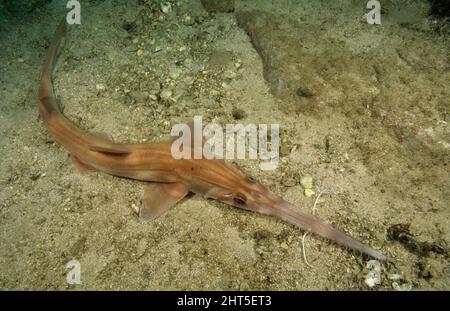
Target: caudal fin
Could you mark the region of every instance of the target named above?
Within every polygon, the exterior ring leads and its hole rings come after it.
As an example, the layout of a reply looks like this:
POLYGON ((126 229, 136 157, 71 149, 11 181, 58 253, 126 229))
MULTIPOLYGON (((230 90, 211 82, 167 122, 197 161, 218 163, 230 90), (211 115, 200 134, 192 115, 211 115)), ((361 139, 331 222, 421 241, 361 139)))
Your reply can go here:
POLYGON ((57 62, 58 58, 58 51, 62 41, 66 34, 67 29, 65 17, 60 23, 55 33, 48 51, 47 54, 43 69, 40 83, 39 88, 39 98, 38 102, 40 114, 44 121, 48 119, 50 115, 61 113, 60 107, 57 103, 55 95, 53 89, 52 79, 54 71, 56 67, 57 62))
POLYGON ((43 71, 43 75, 47 74, 50 79, 55 71, 58 58, 58 51, 62 41, 67 33, 67 27, 66 20, 67 19, 63 18, 56 30, 51 43, 50 47, 48 51, 43 71))

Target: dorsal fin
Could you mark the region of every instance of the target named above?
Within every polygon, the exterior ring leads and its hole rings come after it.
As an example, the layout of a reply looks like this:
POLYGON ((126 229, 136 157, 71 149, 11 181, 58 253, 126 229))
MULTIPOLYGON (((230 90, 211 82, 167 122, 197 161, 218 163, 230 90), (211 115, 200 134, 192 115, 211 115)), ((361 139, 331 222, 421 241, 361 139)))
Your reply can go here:
POLYGON ((103 141, 107 143, 112 143, 114 142, 111 135, 103 132, 94 132, 90 134, 92 135, 103 141))
POLYGON ((103 153, 118 154, 127 154, 131 153, 131 151, 123 145, 114 143, 111 136, 105 133, 97 132, 90 134, 96 137, 97 139, 95 143, 88 146, 89 150, 103 153))

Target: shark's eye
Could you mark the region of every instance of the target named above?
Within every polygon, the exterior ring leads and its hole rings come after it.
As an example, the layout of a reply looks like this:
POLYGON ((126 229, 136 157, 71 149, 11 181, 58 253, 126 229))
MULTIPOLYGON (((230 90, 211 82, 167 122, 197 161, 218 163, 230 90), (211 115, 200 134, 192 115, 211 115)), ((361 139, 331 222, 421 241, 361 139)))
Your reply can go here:
POLYGON ((246 205, 246 199, 245 197, 240 195, 236 195, 233 199, 234 203, 236 203, 238 205, 246 205))
POLYGON ((252 183, 256 183, 256 181, 253 177, 249 176, 246 177, 247 181, 248 181, 252 183))

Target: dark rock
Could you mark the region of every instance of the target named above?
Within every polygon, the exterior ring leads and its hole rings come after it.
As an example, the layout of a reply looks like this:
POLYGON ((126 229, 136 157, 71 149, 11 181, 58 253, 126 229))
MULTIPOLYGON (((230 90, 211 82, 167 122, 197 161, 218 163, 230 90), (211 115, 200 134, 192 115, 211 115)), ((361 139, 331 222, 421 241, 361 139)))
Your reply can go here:
POLYGON ((302 97, 312 97, 313 95, 313 93, 308 89, 304 87, 299 87, 296 92, 297 96, 302 97))
POLYGON ((234 4, 234 0, 201 0, 201 2, 207 12, 212 13, 227 13, 234 12, 235 7, 234 4))
MULTIPOLYGON (((291 21, 285 16, 280 16, 255 10, 257 11, 243 11, 236 13, 238 25, 247 33, 253 46, 261 58, 263 65, 263 75, 269 86, 271 93, 280 99, 286 106, 298 99, 296 93, 299 83, 298 69, 297 64, 299 59, 304 59, 301 54, 302 50, 297 35, 292 33, 289 29, 298 28, 295 21, 291 21)), ((302 73, 303 77, 308 77, 313 76, 305 66, 302 73)), ((301 94, 308 95, 313 93, 303 93, 301 94)), ((283 109, 288 107, 281 107, 283 109)))
POLYGON ((448 0, 431 0, 429 1, 431 6, 429 14, 437 17, 444 18, 450 18, 450 8, 448 0))
POLYGON ((259 230, 255 232, 254 231, 254 236, 253 236, 257 243, 261 242, 263 240, 267 240, 273 237, 273 234, 269 231, 262 229, 263 230, 259 230))
POLYGON ((33 12, 35 10, 46 5, 48 3, 52 1, 48 0, 27 0, 23 1, 17 0, 5 0, 4 4, 3 4, 5 9, 9 12, 16 15, 21 15, 33 12))
POLYGON ((434 270, 431 266, 430 264, 423 260, 419 260, 417 264, 418 270, 418 274, 419 278, 422 278, 426 280, 430 280, 432 278, 436 276, 436 274, 434 270))
POLYGON ((132 34, 134 34, 137 28, 137 26, 136 22, 132 21, 125 21, 122 23, 122 27, 127 33, 132 34))
POLYGON ((410 225, 408 224, 395 224, 388 228, 387 237, 389 240, 398 241, 406 248, 411 252, 419 256, 423 257, 428 256, 431 251, 438 254, 445 254, 449 252, 442 246, 437 243, 432 243, 420 241, 411 234, 409 229, 410 225))
POLYGON ((247 115, 245 111, 241 109, 235 108, 234 110, 233 108, 232 115, 235 120, 240 120, 246 118, 247 115))

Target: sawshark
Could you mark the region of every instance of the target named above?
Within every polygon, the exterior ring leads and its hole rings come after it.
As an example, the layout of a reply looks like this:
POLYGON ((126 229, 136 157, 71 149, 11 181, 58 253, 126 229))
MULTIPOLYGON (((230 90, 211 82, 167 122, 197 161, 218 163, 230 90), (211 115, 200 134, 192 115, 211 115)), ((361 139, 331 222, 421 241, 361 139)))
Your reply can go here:
POLYGON ((138 144, 116 143, 106 135, 90 133, 81 129, 64 116, 56 98, 53 85, 53 80, 61 44, 65 37, 67 30, 66 20, 62 20, 58 27, 48 50, 42 72, 39 86, 38 105, 39 113, 48 131, 54 140, 66 148, 79 171, 99 171, 116 176, 145 182, 143 203, 138 216, 144 221, 150 221, 162 215, 191 192, 239 208, 275 217, 300 228, 382 261, 386 261, 386 256, 343 232, 317 216, 307 213, 273 193, 263 185, 234 165, 226 162, 213 159, 176 159, 172 156, 170 143, 144 143, 138 144))

